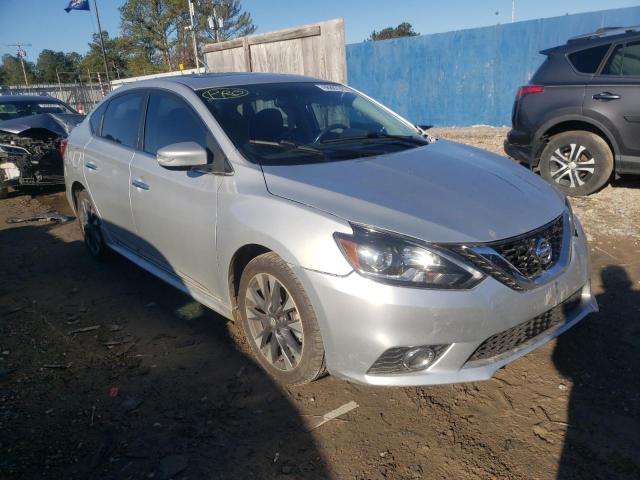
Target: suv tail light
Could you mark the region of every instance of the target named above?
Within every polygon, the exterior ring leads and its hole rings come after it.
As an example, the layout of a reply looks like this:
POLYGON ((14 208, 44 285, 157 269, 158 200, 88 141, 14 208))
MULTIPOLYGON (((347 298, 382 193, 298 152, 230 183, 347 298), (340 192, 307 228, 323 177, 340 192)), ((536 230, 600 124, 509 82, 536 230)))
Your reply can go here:
POLYGON ((61 156, 64 160, 64 156, 67 148, 68 140, 66 139, 62 139, 59 147, 61 156))
POLYGON ((540 85, 527 85, 519 87, 516 97, 521 98, 527 95, 532 94, 540 93, 544 92, 544 86, 540 85))

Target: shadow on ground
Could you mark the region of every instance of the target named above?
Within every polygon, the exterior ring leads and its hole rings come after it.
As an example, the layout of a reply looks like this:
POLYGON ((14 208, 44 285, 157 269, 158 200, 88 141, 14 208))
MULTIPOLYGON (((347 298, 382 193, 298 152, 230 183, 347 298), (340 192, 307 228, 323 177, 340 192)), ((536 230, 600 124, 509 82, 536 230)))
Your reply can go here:
POLYGON ((568 425, 557 477, 559 480, 572 479, 635 479, 640 478, 640 394, 640 322, 640 292, 634 289, 628 274, 622 266, 606 266, 601 273, 603 293, 597 297, 601 312, 582 322, 571 331, 559 337, 553 356, 554 363, 562 375, 572 380, 573 385, 568 408, 568 425))
POLYGON ((0 289, 0 472, 10 478, 68 478, 95 479, 184 478, 257 479, 277 477, 323 479, 330 477, 318 449, 299 414, 287 398, 287 392, 273 382, 232 342, 226 320, 123 259, 99 264, 89 258, 75 228, 36 225, 0 230, 2 275, 0 289), (69 332, 98 326, 90 331, 69 332))

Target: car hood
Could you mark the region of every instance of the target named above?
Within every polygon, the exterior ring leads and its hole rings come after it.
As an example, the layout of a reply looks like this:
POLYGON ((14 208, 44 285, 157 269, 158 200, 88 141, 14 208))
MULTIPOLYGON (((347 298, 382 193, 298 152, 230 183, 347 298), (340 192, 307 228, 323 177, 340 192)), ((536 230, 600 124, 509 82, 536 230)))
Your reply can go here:
POLYGON ((479 149, 439 139, 433 144, 387 155, 342 161, 278 166, 268 165, 262 166, 268 191, 272 194, 311 206, 355 223, 377 227, 432 242, 485 242, 515 236, 534 229, 556 218, 565 209, 563 196, 538 176, 508 159, 479 149))
POLYGON ((58 136, 66 138, 72 129, 84 119, 84 115, 78 114, 62 114, 44 113, 34 115, 26 116, 0 122, 0 131, 4 131, 10 133, 20 135, 27 135, 29 130, 35 129, 42 130, 47 130, 58 136))

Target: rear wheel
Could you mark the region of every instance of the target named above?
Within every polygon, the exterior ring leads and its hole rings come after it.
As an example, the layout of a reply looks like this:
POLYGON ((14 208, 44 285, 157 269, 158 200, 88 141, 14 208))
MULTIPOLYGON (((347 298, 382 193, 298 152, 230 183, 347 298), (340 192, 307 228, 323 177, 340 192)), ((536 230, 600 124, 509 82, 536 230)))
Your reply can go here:
POLYGON ((552 136, 541 154, 539 167, 542 176, 568 196, 579 196, 588 195, 595 192, 604 186, 610 178, 613 170, 613 157, 612 152, 605 140, 593 133, 585 131, 569 131, 552 136))
POLYGON ((99 260, 104 260, 109 256, 109 251, 104 241, 100 225, 100 221, 90 196, 86 190, 81 190, 75 194, 76 202, 77 217, 83 236, 85 245, 91 256, 99 260))
POLYGON ((293 385, 311 382, 320 376, 325 372, 325 360, 323 344, 313 308, 301 284, 289 267, 277 254, 270 252, 252 259, 242 273, 238 295, 238 303, 242 326, 246 337, 257 360, 266 371, 280 382, 293 385))

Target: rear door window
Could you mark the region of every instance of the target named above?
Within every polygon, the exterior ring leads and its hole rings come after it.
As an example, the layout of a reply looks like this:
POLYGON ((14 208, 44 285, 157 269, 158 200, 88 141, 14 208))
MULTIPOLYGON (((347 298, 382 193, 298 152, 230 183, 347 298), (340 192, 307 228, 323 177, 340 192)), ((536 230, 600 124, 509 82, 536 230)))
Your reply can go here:
POLYGON ((624 45, 617 45, 609 58, 601 74, 609 75, 640 76, 640 42, 634 42, 624 45))
POLYGON ((104 116, 101 133, 101 137, 131 148, 136 148, 137 144, 140 115, 145 94, 143 91, 124 94, 114 98, 110 101, 104 116))
POLYGON ((578 72, 588 74, 592 74, 596 72, 599 66, 610 47, 610 43, 606 45, 602 45, 575 52, 568 56, 571 63, 578 72))

